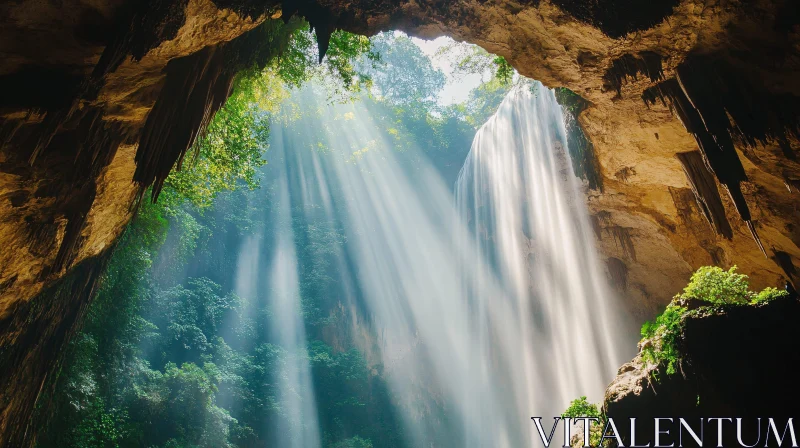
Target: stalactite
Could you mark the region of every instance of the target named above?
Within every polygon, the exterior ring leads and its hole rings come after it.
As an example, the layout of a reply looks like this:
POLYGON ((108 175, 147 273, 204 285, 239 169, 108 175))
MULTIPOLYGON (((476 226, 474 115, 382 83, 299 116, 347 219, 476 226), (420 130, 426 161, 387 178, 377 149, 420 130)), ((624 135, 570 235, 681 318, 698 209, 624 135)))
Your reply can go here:
MULTIPOLYGON (((712 264, 720 266, 725 266, 726 259, 724 250, 716 245, 716 235, 719 234, 710 223, 709 219, 702 210, 702 204, 691 188, 681 188, 669 187, 669 191, 681 222, 683 226, 691 231, 699 241, 699 245, 708 253, 711 258, 712 264)), ((710 178, 712 176, 705 170, 710 178)))
POLYGON ((611 213, 605 210, 602 210, 597 213, 590 216, 591 222, 592 227, 598 241, 602 241, 602 233, 604 226, 607 227, 612 225, 611 217, 611 213))
POLYGON ((156 200, 167 177, 173 168, 180 169, 185 155, 230 95, 234 79, 240 71, 250 69, 260 70, 273 58, 282 53, 287 47, 291 33, 300 23, 296 20, 285 26, 280 21, 270 20, 230 42, 206 48, 192 55, 170 61, 165 69, 166 81, 157 100, 146 121, 135 157, 136 165, 134 180, 142 187, 153 186, 151 199, 156 200))
POLYGON ((146 120, 135 159, 136 165, 134 180, 143 186, 153 185, 153 200, 157 198, 163 186, 164 181, 174 166, 180 169, 183 157, 216 112, 224 103, 229 95, 235 72, 226 69, 224 53, 224 46, 208 47, 193 55, 171 61, 165 69, 167 76, 162 92, 146 120))
POLYGON ((111 163, 119 146, 127 135, 126 129, 118 123, 104 121, 102 108, 93 108, 85 113, 74 133, 74 139, 66 139, 66 143, 74 148, 64 148, 75 153, 73 169, 68 172, 66 180, 70 186, 67 192, 59 194, 59 212, 67 218, 67 224, 63 239, 51 268, 42 272, 45 276, 52 272, 59 272, 70 265, 80 245, 81 234, 97 192, 97 180, 105 167, 111 163))
POLYGON ((332 33, 336 30, 336 25, 340 18, 331 11, 315 2, 307 0, 283 0, 282 5, 282 18, 287 23, 293 17, 297 15, 302 15, 309 24, 312 31, 316 30, 319 63, 321 63, 328 50, 332 33))
POLYGON ((610 279, 611 284, 619 290, 622 291, 626 291, 628 287, 628 269, 625 263, 617 258, 611 257, 606 260, 606 264, 610 279))
POLYGON ((792 256, 788 253, 784 251, 778 250, 773 249, 774 260, 781 268, 784 272, 789 280, 792 280, 800 278, 797 269, 792 260, 792 256))
POLYGON ((626 54, 612 61, 612 65, 608 68, 603 77, 605 88, 616 91, 618 96, 621 96, 621 89, 623 84, 626 83, 628 78, 638 79, 639 75, 644 75, 652 82, 657 82, 663 80, 664 76, 662 62, 662 57, 657 53, 649 51, 639 52, 639 58, 630 54, 626 54))
POLYGON ((708 222, 717 234, 721 235, 728 239, 732 238, 733 234, 715 181, 712 175, 708 170, 699 151, 692 151, 684 153, 679 153, 675 156, 681 164, 700 210, 708 222))
POLYGON ((800 179, 796 179, 788 178, 788 177, 784 179, 784 184, 789 192, 794 193, 800 191, 800 179))
POLYGON ((0 126, 0 151, 2 151, 5 146, 9 144, 23 125, 24 120, 16 119, 2 119, 2 123, 0 126))
POLYGON ((710 247, 703 245, 702 247, 707 251, 711 258, 714 265, 719 266, 724 265, 725 259, 725 253, 723 249, 719 247, 710 247))
POLYGON ((605 230, 611 235, 615 242, 622 251, 624 255, 635 261, 636 259, 636 253, 632 238, 630 234, 631 229, 615 225, 606 227, 605 230))
POLYGON ((50 285, 37 296, 29 301, 19 301, 15 310, 4 320, 0 320, 0 406, 0 433, 6 438, 0 441, 0 446, 16 447, 31 446, 35 443, 35 429, 40 426, 30 417, 40 404, 39 399, 53 382, 53 374, 57 371, 68 342, 75 332, 97 287, 112 250, 108 249, 104 254, 80 263, 69 275, 50 285))
POLYGON ((746 224, 758 246, 767 255, 751 217, 749 208, 739 185, 748 179, 734 146, 734 140, 748 147, 771 142, 786 142, 789 138, 800 139, 800 98, 786 94, 774 94, 757 89, 729 64, 721 60, 709 57, 692 56, 677 67, 675 78, 664 81, 644 91, 641 97, 648 106, 659 100, 669 106, 696 140, 708 167, 728 192, 739 214, 746 224))

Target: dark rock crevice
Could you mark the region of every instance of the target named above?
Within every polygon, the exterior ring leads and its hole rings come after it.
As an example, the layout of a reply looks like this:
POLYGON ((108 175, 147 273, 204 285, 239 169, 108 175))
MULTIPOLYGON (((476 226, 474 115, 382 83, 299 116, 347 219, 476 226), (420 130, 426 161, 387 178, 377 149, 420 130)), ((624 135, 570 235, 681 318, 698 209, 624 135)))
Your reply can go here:
POLYGON ((699 151, 693 151, 685 153, 678 153, 676 156, 683 168, 699 208, 703 215, 716 233, 730 240, 733 236, 733 232, 725 212, 724 206, 712 174, 707 168, 699 151))
POLYGON ((581 21, 597 27, 609 36, 615 38, 622 37, 629 33, 650 28, 666 19, 678 4, 678 0, 655 0, 644 2, 633 0, 597 0, 593 1, 571 0, 551 0, 559 7, 581 21))
POLYGON ((661 54, 650 51, 645 51, 640 53, 638 57, 628 54, 614 60, 603 76, 604 86, 607 90, 613 90, 617 92, 617 97, 621 96, 622 85, 626 83, 629 77, 636 81, 640 75, 644 75, 653 83, 663 80, 664 76, 661 54))

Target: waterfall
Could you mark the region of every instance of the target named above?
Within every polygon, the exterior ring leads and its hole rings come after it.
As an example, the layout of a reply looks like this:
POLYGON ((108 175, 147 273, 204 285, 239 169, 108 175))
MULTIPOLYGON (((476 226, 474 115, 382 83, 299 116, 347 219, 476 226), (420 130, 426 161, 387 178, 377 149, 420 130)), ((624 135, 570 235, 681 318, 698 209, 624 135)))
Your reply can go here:
POLYGON ((464 275, 471 291, 470 302, 480 317, 474 328, 481 334, 476 356, 492 361, 485 378, 512 385, 502 408, 520 414, 533 411, 542 416, 558 416, 568 400, 585 394, 594 402, 600 401, 606 384, 625 357, 620 348, 625 346, 624 313, 610 293, 593 245, 593 236, 579 181, 574 175, 567 149, 563 115, 552 91, 535 82, 518 86, 509 93, 494 116, 479 130, 455 187, 457 207, 462 220, 468 225, 473 258, 487 260, 487 264, 464 275), (502 296, 488 296, 481 293, 487 281, 499 282, 502 296), (499 334, 507 344, 497 348, 495 341, 499 334))
MULTIPOLYGON (((277 221, 301 222, 308 229, 323 221, 339 223, 345 234, 332 256, 336 278, 321 295, 350 317, 338 323, 389 383, 395 407, 403 420, 409 447, 531 447, 538 438, 530 416, 559 416, 572 399, 585 395, 598 402, 623 357, 619 352, 621 319, 596 258, 585 206, 565 148, 563 117, 552 92, 537 83, 514 88, 491 119, 479 130, 456 186, 456 195, 418 148, 406 148, 401 155, 393 147, 393 135, 374 120, 381 112, 375 103, 328 104, 313 87, 293 94, 291 110, 315 110, 289 123, 277 121, 274 125, 269 158, 280 174, 275 176, 277 221)), ((298 249, 290 225, 275 225, 247 243, 240 252, 237 288, 241 295, 267 288, 272 306, 275 340, 289 352, 304 346, 306 336, 299 316, 306 309, 298 283, 298 249), (271 270, 259 267, 259 260, 272 260, 271 270), (262 239, 273 239, 267 246, 257 242, 262 239), (252 277, 267 277, 259 284, 252 277)), ((318 446, 319 434, 312 431, 315 409, 311 389, 307 364, 299 356, 282 376, 290 411, 297 414, 289 446, 318 446)), ((323 238, 325 232, 307 231, 303 238, 323 238)))

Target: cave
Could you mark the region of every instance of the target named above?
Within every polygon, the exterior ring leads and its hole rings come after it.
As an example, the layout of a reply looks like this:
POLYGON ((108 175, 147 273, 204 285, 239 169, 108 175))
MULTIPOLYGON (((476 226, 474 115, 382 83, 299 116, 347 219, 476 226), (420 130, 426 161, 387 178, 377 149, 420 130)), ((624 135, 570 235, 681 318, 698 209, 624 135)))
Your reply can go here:
MULTIPOLYGON (((608 416, 723 413, 791 415, 790 377, 782 368, 743 369, 759 359, 758 346, 797 338, 779 319, 795 317, 800 255, 800 162, 800 12, 793 1, 594 0, 463 0, 455 2, 390 0, 118 0, 107 2, 17 0, 0 5, 0 383, 0 447, 53 446, 66 426, 64 412, 89 416, 121 430, 109 440, 144 441, 123 423, 143 417, 101 401, 64 405, 65 384, 83 346, 120 344, 119 333, 97 316, 133 316, 161 330, 183 326, 133 306, 113 312, 115 279, 134 277, 114 261, 123 256, 144 263, 154 281, 181 278, 175 297, 215 297, 227 317, 250 289, 280 291, 286 285, 259 280, 247 290, 241 265, 270 256, 296 266, 283 272, 277 261, 267 277, 297 280, 295 295, 338 295, 336 305, 299 305, 280 318, 280 302, 268 306, 276 328, 292 324, 329 347, 279 359, 313 366, 298 379, 325 390, 324 373, 359 355, 370 367, 347 387, 366 387, 367 407, 398 409, 370 416, 388 432, 367 442, 346 417, 347 396, 338 398, 336 410, 282 409, 283 421, 253 436, 225 386, 199 360, 212 364, 211 342, 202 332, 170 360, 143 356, 164 383, 203 374, 222 422, 229 446, 488 446, 518 446, 525 441, 512 415, 527 423, 537 410, 522 407, 517 382, 558 383, 555 373, 525 359, 536 356, 536 341, 552 341, 568 327, 593 343, 569 369, 575 383, 595 384, 583 370, 609 372, 594 398, 608 416), (445 38, 487 64, 495 82, 492 112, 437 112, 423 118, 399 114, 427 101, 391 87, 438 82, 417 74, 418 79, 389 80, 349 77, 332 96, 383 87, 379 98, 334 105, 302 85, 312 83, 297 71, 297 35, 301 32, 316 75, 345 77, 401 49, 397 36, 419 42, 445 38), (212 149, 216 161, 241 161, 210 136, 269 137, 269 156, 224 181, 271 193, 227 196, 217 212, 188 217, 175 200, 176 191, 191 192, 200 211, 217 203, 213 176, 191 174, 212 149), (688 296, 696 270, 713 265, 730 277, 746 274, 753 303, 730 305, 688 296), (255 113, 248 129, 235 128, 237 96, 246 91, 267 101, 325 113, 285 124, 255 113), (637 327, 682 310, 678 374, 650 349, 664 350, 662 330, 638 341, 637 327), (469 371, 472 354, 493 366, 496 386, 476 394, 448 389, 478 387, 479 375, 436 376, 458 365, 469 371), (481 318, 524 322, 519 329, 494 322, 473 329, 451 346, 434 344, 464 329, 447 325, 481 308, 481 318), (548 146, 553 153, 541 158, 494 152, 501 145, 517 148, 548 146), (560 319, 559 306, 575 317, 582 306, 599 306, 584 326, 560 319), (427 395, 422 423, 402 413, 411 397, 427 395), (448 208, 464 222, 465 235, 439 227, 448 208), (394 171, 371 158, 384 147, 398 147, 394 171), (550 184, 572 193, 561 208, 542 196, 550 184), (307 413, 318 415, 319 435, 304 434, 296 420, 307 413), (580 256, 564 243, 557 251, 542 242, 566 237, 588 251, 580 256), (175 221, 194 238, 190 250, 166 227, 175 221), (317 159, 345 145, 352 154, 340 164, 317 159), (392 366, 385 352, 391 347, 416 360, 392 366), (318 240, 348 248, 335 257, 321 248, 318 240), (402 289, 408 300, 384 292, 378 282, 402 289), (523 380, 497 366, 526 366, 523 380), (367 262, 372 247, 396 255, 367 262), (334 288, 329 286, 331 263, 342 266, 334 288), (572 289, 546 289, 535 275, 572 289), (495 295, 515 297, 504 307, 488 300, 495 295), (739 394, 735 390, 754 381, 764 388, 739 394), (722 373, 732 366, 745 372, 728 380, 722 373), (367 48, 384 38, 383 57, 367 48), (537 141, 534 122, 553 138, 537 141), (439 389, 413 388, 431 377, 439 389), (518 223, 519 232, 504 228, 503 217, 518 223), (511 281, 512 267, 531 275, 511 281), (395 314, 416 316, 405 328, 395 314), (487 428, 484 432, 464 430, 477 421, 487 428), (762 302, 774 289, 787 297, 762 302), (661 386, 671 391, 674 401, 657 394, 661 386), (513 214, 498 205, 509 202, 519 207, 513 214), (348 51, 360 54, 360 63, 349 61, 348 51), (563 297, 558 306, 540 297, 563 297), (383 383, 392 368, 398 381, 383 383), (442 322, 417 316, 434 312, 442 322), (459 138, 436 141, 446 131, 459 138), (236 276, 219 274, 237 265, 236 276), (408 278, 428 287, 414 290, 408 278), (196 279, 214 276, 213 286, 196 279), (417 132, 411 144, 402 135, 417 132)), ((234 346, 261 360, 296 337, 270 328, 266 346, 234 346)), ((222 339, 255 323, 210 320, 222 339)), ((555 387, 539 392, 548 412, 566 404, 555 387)), ((156 446, 178 446, 156 427, 147 427, 156 446)), ((87 396, 99 396, 118 386, 95 379, 87 396)), ((170 296, 150 291, 136 294, 166 308, 170 296)), ((167 391, 139 391, 141 403, 167 391)), ((253 292, 255 308, 271 300, 253 292)))

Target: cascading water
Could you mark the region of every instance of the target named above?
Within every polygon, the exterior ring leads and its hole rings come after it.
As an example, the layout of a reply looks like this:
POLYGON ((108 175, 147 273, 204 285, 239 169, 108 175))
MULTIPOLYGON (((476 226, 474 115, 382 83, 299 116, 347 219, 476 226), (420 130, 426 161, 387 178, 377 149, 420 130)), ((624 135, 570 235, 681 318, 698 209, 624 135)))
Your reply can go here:
POLYGON ((624 311, 612 300, 595 252, 587 211, 567 153, 564 117, 552 91, 537 82, 516 87, 508 95, 495 115, 479 130, 455 187, 457 206, 463 221, 468 225, 475 259, 487 260, 487 265, 464 274, 474 293, 470 298, 480 317, 475 329, 482 334, 478 357, 493 360, 485 378, 512 385, 504 405, 518 415, 533 412, 543 416, 556 416, 571 398, 585 394, 598 401, 615 368, 624 359, 618 348, 625 346, 624 330, 619 327, 624 311), (500 284, 502 295, 493 297, 482 294, 481 284, 494 280, 500 284), (496 334, 503 334, 510 345, 495 347, 496 334))
MULTIPOLYGON (((625 344, 619 329, 620 315, 607 291, 594 251, 586 212, 565 149, 566 140, 561 110, 551 92, 537 83, 514 88, 488 123, 479 130, 453 193, 430 163, 413 148, 406 148, 402 158, 392 148, 393 136, 373 120, 382 112, 373 104, 327 105, 311 87, 294 94, 295 110, 318 110, 287 126, 273 125, 271 160, 283 160, 277 183, 280 221, 299 220, 309 226, 318 219, 341 223, 346 236, 334 256, 339 287, 324 293, 351 314, 349 336, 382 371, 392 388, 394 403, 405 423, 408 446, 531 447, 537 438, 530 416, 558 416, 574 398, 585 394, 597 402, 622 357, 615 349, 625 344)), ((274 232, 268 254, 256 238, 241 249, 237 284, 240 295, 257 294, 253 289, 270 288, 275 340, 289 351, 302 347, 306 339, 300 320, 302 296, 291 226, 280 225, 261 233, 274 232), (270 271, 258 267, 259 260, 272 260, 270 271), (271 282, 253 282, 252 275, 271 278, 271 282)), ((309 379, 302 357, 282 375, 290 412, 295 412, 290 446, 318 446, 320 433, 308 430, 315 420, 313 397, 292 392, 309 379)), ((307 237, 313 240, 320 232, 309 231, 307 237)))

